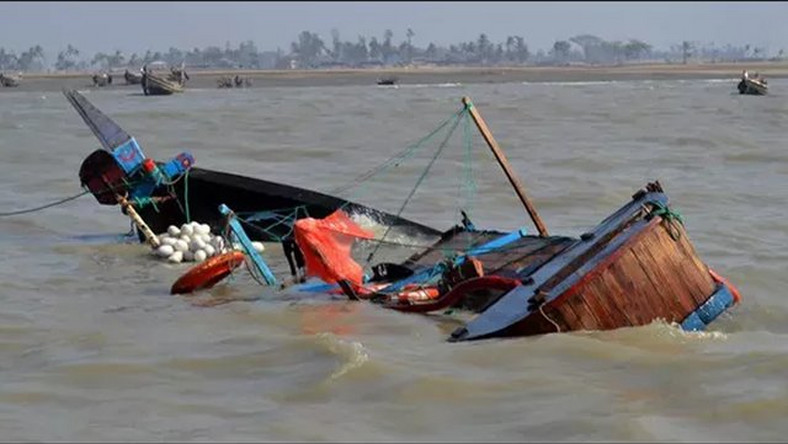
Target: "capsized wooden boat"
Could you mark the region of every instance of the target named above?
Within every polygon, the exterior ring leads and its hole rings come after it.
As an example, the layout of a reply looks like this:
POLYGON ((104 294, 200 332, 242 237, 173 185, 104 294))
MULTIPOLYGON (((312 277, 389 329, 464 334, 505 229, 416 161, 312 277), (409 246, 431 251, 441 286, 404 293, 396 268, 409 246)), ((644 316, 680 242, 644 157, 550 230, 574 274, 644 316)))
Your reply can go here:
MULTIPOLYGON (((215 170, 193 167, 194 159, 189 153, 182 153, 165 163, 157 162, 155 168, 151 167, 136 140, 76 91, 70 90, 63 93, 99 140, 103 148, 92 153, 84 160, 79 173, 81 183, 89 188, 100 203, 106 205, 118 204, 113 193, 107 191, 120 189, 127 194, 132 206, 155 233, 162 233, 171 225, 179 226, 190 220, 197 220, 210 225, 215 230, 223 229, 225 220, 218 210, 220 204, 225 203, 239 213, 247 211, 251 214, 246 219, 251 240, 264 241, 278 241, 291 233, 293 221, 310 215, 320 217, 326 216, 337 209, 343 208, 355 214, 363 214, 383 224, 399 227, 404 231, 418 235, 436 236, 440 231, 419 223, 357 203, 319 192, 289 185, 215 170)), ((143 232, 138 235, 143 241, 143 232)))
MULTIPOLYGON (((437 243, 400 264, 380 264, 373 267, 374 274, 362 283, 343 278, 336 270, 322 275, 334 277, 334 282, 303 283, 294 287, 301 291, 332 291, 338 286, 352 300, 369 300, 400 311, 425 313, 452 308, 462 308, 478 313, 475 318, 452 333, 449 340, 454 342, 501 337, 524 336, 581 330, 603 330, 642 325, 659 320, 678 324, 686 330, 701 330, 741 299, 738 291, 700 260, 685 230, 680 216, 673 211, 659 182, 650 183, 633 195, 632 200, 579 238, 550 236, 479 113, 466 98, 466 106, 524 204, 539 232, 539 237, 527 236, 521 231, 506 234, 493 231, 478 231, 467 223, 446 232, 437 243), (445 252, 458 250, 465 244, 464 253, 446 262, 445 252)), ((320 251, 320 243, 300 240, 299 246, 308 261, 322 260, 330 251, 320 251)), ((342 258, 332 258, 324 266, 342 268, 342 258)))
POLYGON ((658 183, 652 183, 634 195, 632 200, 593 229, 531 273, 518 273, 517 278, 521 283, 505 294, 489 301, 478 317, 452 333, 450 341, 464 341, 495 337, 522 336, 580 330, 603 330, 648 324, 657 320, 680 324, 685 330, 701 330, 740 299, 737 290, 719 277, 700 260, 683 226, 669 209, 667 197, 658 183))

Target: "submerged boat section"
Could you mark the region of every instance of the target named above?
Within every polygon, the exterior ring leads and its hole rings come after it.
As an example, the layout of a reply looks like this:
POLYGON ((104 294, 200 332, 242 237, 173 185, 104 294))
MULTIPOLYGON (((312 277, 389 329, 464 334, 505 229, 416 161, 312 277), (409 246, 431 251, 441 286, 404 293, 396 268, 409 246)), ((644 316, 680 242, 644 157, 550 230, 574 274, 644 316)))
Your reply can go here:
POLYGON ((463 341, 495 337, 522 336, 579 330, 603 330, 648 324, 658 319, 680 324, 691 330, 701 329, 736 302, 728 285, 715 281, 709 269, 698 257, 682 224, 668 206, 668 199, 657 182, 633 196, 633 200, 531 274, 521 275, 522 284, 495 301, 475 319, 452 333, 450 341, 463 341))

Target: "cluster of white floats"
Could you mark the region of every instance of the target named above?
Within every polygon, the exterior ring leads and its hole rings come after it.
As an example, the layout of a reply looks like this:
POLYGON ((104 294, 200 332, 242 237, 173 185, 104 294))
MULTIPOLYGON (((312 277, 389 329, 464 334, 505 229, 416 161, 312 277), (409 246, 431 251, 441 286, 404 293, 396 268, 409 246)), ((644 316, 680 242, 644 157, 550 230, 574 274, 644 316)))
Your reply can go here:
MULTIPOLYGON (((241 250, 241 245, 235 243, 231 246, 226 245, 223 237, 212 234, 209 225, 196 222, 184 223, 180 228, 173 225, 169 226, 167 232, 157 236, 161 245, 152 251, 155 255, 166 259, 170 262, 177 263, 184 261, 189 262, 201 262, 215 255, 228 252, 231 248, 235 250, 241 250)), ((254 241, 252 245, 257 252, 262 252, 264 248, 263 243, 254 241)))

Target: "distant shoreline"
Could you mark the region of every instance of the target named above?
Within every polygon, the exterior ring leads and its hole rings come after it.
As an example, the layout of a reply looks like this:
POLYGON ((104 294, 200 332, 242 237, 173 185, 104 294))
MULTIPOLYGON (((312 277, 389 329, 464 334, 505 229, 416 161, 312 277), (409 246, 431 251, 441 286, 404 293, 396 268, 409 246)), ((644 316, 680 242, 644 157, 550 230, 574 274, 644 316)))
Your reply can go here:
MULTIPOLYGON (((396 77, 398 84, 483 83, 531 82, 557 82, 631 80, 730 79, 737 79, 744 69, 759 73, 766 78, 788 78, 788 62, 760 62, 756 63, 682 64, 636 64, 615 66, 473 67, 434 67, 358 69, 286 70, 196 70, 188 71, 190 78, 186 88, 216 88, 218 79, 225 76, 241 76, 250 78, 254 87, 307 86, 374 85, 379 78, 396 77)), ((0 88, 0 91, 55 91, 65 88, 92 88, 91 72, 78 73, 68 73, 24 74, 20 86, 16 88, 0 88)), ((114 73, 114 83, 107 88, 139 88, 139 85, 126 85, 121 73, 114 73)))

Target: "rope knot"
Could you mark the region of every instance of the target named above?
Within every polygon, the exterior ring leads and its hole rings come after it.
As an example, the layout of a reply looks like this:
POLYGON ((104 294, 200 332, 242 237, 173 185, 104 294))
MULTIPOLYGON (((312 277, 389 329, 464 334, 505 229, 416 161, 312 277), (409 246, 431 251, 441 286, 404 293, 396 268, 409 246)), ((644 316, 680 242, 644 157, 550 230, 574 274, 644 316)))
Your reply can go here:
POLYGON ((683 218, 679 212, 672 210, 669 206, 657 201, 648 202, 652 207, 651 216, 661 216, 672 238, 676 241, 680 238, 680 232, 675 222, 677 222, 683 226, 684 224, 683 218))

